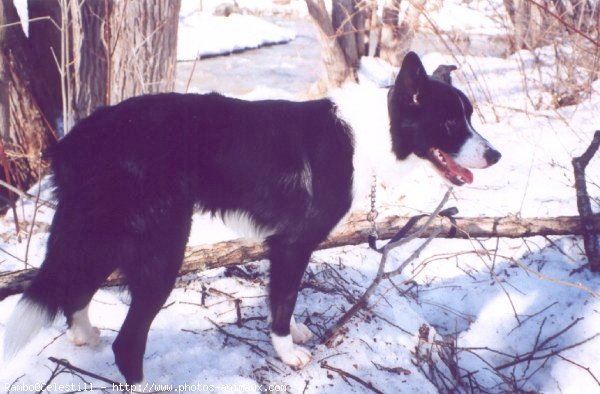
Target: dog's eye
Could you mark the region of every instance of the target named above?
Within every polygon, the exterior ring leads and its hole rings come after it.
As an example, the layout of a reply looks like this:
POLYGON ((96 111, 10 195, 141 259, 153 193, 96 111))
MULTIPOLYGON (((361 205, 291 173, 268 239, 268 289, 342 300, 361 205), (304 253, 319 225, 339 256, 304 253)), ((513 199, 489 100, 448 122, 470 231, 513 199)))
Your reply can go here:
POLYGON ((444 122, 444 126, 447 132, 450 133, 455 127, 457 123, 455 119, 449 119, 444 122))

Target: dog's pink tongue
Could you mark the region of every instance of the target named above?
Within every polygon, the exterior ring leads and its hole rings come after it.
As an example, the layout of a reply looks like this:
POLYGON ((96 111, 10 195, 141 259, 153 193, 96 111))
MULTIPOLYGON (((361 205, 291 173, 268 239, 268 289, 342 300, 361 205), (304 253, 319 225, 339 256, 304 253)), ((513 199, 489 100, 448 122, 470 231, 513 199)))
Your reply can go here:
POLYGON ((446 162, 446 171, 450 176, 455 177, 460 177, 465 183, 472 184, 474 177, 470 170, 457 164, 452 158, 452 157, 444 152, 443 155, 446 162))
POLYGON ((452 160, 453 161, 448 161, 448 167, 447 165, 448 170, 460 177, 467 183, 470 184, 473 182, 474 177, 471 171, 468 169, 457 164, 452 160))

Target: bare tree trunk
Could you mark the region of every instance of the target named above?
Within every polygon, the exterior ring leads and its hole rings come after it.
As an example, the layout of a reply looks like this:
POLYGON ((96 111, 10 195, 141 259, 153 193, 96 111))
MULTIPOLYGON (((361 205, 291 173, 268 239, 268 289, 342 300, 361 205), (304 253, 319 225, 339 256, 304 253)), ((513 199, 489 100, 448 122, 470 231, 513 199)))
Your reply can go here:
POLYGON ((410 49, 416 28, 426 0, 416 0, 412 1, 401 21, 399 15, 401 0, 385 0, 381 28, 377 14, 378 0, 365 1, 353 0, 332 0, 332 10, 330 19, 323 0, 306 0, 309 12, 318 27, 322 44, 322 52, 330 86, 339 86, 349 79, 355 79, 355 73, 359 65, 360 57, 365 55, 374 56, 378 55, 385 60, 396 66, 400 65, 405 55, 410 49), (366 30, 367 23, 370 31, 366 30))
POLYGON ((109 76, 110 58, 107 45, 109 32, 112 28, 106 21, 110 15, 111 1, 105 0, 87 0, 80 5, 75 0, 70 3, 69 15, 71 21, 72 53, 79 55, 72 57, 73 69, 72 76, 73 94, 71 106, 73 112, 72 117, 75 122, 87 116, 98 107, 110 104, 108 89, 110 82, 109 76))
POLYGON ((116 1, 112 0, 88 0, 80 5, 75 1, 71 1, 70 14, 73 52, 79 55, 73 57, 73 108, 75 121, 90 114, 96 107, 117 103, 129 97, 142 94, 170 91, 174 88, 177 40, 178 17, 181 0, 116 1))
POLYGON ((548 27, 545 22, 544 17, 540 9, 527 0, 515 0, 516 10, 516 14, 514 20, 516 43, 517 49, 533 49, 539 46, 547 44, 550 38, 547 31, 548 27))
MULTIPOLYGON (((60 0, 28 0, 29 19, 39 19, 29 24, 29 34, 25 46, 20 50, 27 51, 26 55, 31 61, 31 72, 27 80, 31 98, 36 102, 47 122, 54 130, 61 134, 62 117, 61 90, 61 80, 57 61, 61 60, 61 17, 60 0)), ((21 64, 25 61, 24 56, 18 59, 21 64)))
POLYGON ((562 37, 566 34, 577 32, 597 37, 600 20, 600 5, 597 1, 579 0, 502 0, 514 28, 514 35, 513 50, 526 49, 530 50, 551 43, 558 37, 562 37))
POLYGON ((383 10, 380 49, 380 57, 395 66, 399 66, 404 56, 399 52, 402 46, 399 19, 400 0, 385 0, 383 10))
MULTIPOLYGON (((20 20, 12 1, 3 1, 0 5, 0 25, 6 26, 1 28, 2 33, 0 37, 0 50, 2 97, 0 101, 0 111, 2 115, 2 135, 0 160, 2 160, 1 178, 11 184, 19 188, 26 188, 36 179, 39 165, 39 154, 54 137, 41 108, 42 103, 37 100, 33 91, 36 84, 47 82, 37 73, 36 66, 39 60, 31 55, 29 39, 25 35, 21 26, 20 20), (36 83, 36 78, 41 80, 36 83)), ((3 190, 2 197, 11 199, 11 195, 3 190)))
POLYGON ((543 16, 540 11, 540 9, 527 0, 504 0, 504 4, 514 28, 514 50, 525 49, 532 49, 544 44, 550 37, 546 37, 545 31, 547 27, 545 25, 543 16))
POLYGON ((323 0, 306 0, 309 13, 313 19, 317 26, 322 49, 322 57, 327 73, 327 83, 331 86, 340 86, 349 79, 355 79, 354 70, 346 60, 346 57, 336 37, 336 33, 327 11, 323 0))
MULTIPOLYGON (((0 27, 0 46, 2 46, 2 53, 0 53, 0 137, 4 138, 8 136, 9 128, 9 76, 6 62, 3 55, 4 45, 7 27, 4 28, 0 27)), ((5 6, 3 2, 0 5, 0 26, 6 25, 9 21, 5 13, 5 6)))
POLYGON ((0 25, 15 24, 1 29, 0 44, 2 65, 0 69, 0 124, 4 149, 10 174, 3 174, 4 179, 22 189, 28 188, 37 177, 40 153, 56 136, 56 130, 63 128, 67 131, 78 120, 88 115, 99 106, 116 103, 134 95, 172 90, 174 85, 178 17, 181 0, 118 1, 112 0, 28 0, 29 17, 34 20, 29 25, 29 38, 23 33, 13 1, 3 0, 0 6, 0 25), (8 127, 4 124, 8 113, 8 127))
MULTIPOLYGON (((9 90, 10 86, 9 81, 9 75, 6 62, 3 55, 4 51, 4 45, 7 28, 0 27, 0 45, 2 48, 2 53, 0 53, 0 135, 0 144, 7 139, 9 135, 9 90)), ((6 16, 4 3, 0 3, 0 26, 5 24, 11 19, 6 16)), ((3 205, 11 200, 8 190, 0 190, 0 205, 3 205)), ((0 178, 6 181, 6 175, 3 169, 0 172, 0 178)))
POLYGON ((111 63, 110 103, 115 103, 132 96, 147 93, 153 93, 173 90, 176 59, 178 17, 180 6, 180 0, 150 0, 148 1, 123 1, 113 2, 110 18, 111 33, 109 42, 111 63))
POLYGON ((360 41, 365 38, 361 32, 364 28, 364 19, 360 10, 355 5, 355 0, 334 0, 332 3, 332 25, 336 35, 339 44, 344 54, 347 63, 352 69, 357 69, 360 57, 364 54, 364 42, 360 41))
POLYGON ((400 18, 400 10, 401 0, 385 0, 383 9, 381 35, 379 54, 380 57, 395 66, 400 66, 404 57, 411 49, 412 43, 417 29, 419 25, 419 19, 425 6, 426 0, 411 0, 404 14, 400 18))
POLYGON ((401 22, 400 26, 401 46, 399 50, 402 59, 410 51, 415 34, 419 27, 419 22, 420 18, 423 13, 427 0, 413 0, 410 4, 405 13, 401 22))
POLYGON ((367 22, 371 15, 370 13, 371 7, 365 6, 363 2, 359 0, 355 0, 355 14, 353 18, 353 25, 355 26, 355 30, 354 34, 356 42, 356 46, 359 58, 366 55, 368 51, 367 42, 367 38, 368 36, 366 28, 367 22))
POLYGON ((88 0, 79 6, 79 2, 71 1, 70 11, 73 53, 78 53, 73 58, 73 106, 75 120, 88 116, 97 106, 115 104, 129 97, 142 94, 172 91, 174 87, 177 43, 177 32, 180 0, 115 1, 111 0, 88 0))
POLYGON ((381 24, 379 18, 377 14, 378 11, 377 6, 377 2, 371 4, 370 17, 368 27, 369 25, 369 30, 368 47, 367 56, 374 57, 379 54, 379 47, 381 39, 381 24))

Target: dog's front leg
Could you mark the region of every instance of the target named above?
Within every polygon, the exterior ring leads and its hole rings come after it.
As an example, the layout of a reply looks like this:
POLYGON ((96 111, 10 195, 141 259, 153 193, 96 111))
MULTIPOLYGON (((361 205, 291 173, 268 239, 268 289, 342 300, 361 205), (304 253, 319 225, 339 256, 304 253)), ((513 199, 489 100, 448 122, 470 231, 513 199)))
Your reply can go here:
POLYGON ((310 332, 306 326, 296 323, 292 316, 302 276, 307 265, 313 249, 306 245, 291 244, 277 237, 272 237, 269 241, 271 266, 270 277, 270 305, 272 322, 271 327, 271 336, 274 349, 281 360, 285 363, 296 369, 302 368, 311 361, 312 357, 308 350, 300 346, 294 344, 294 342, 303 342, 310 339, 310 332))
MULTIPOLYGON (((302 323, 298 323, 292 314, 290 322, 290 333, 292 337, 293 343, 300 344, 308 342, 314 335, 306 325, 302 323)), ((272 317, 270 311, 269 312, 267 320, 269 325, 272 323, 272 317)))

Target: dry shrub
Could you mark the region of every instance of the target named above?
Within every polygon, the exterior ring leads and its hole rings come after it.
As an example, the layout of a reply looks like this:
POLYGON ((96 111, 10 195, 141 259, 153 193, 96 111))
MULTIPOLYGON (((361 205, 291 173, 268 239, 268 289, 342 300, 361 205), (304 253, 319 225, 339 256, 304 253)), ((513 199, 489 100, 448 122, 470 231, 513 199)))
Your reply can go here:
POLYGON ((510 44, 512 51, 525 50, 530 51, 540 68, 538 74, 547 74, 538 80, 551 95, 553 108, 577 104, 590 95, 592 82, 599 77, 600 53, 600 2, 596 0, 503 0, 511 23, 510 44))

